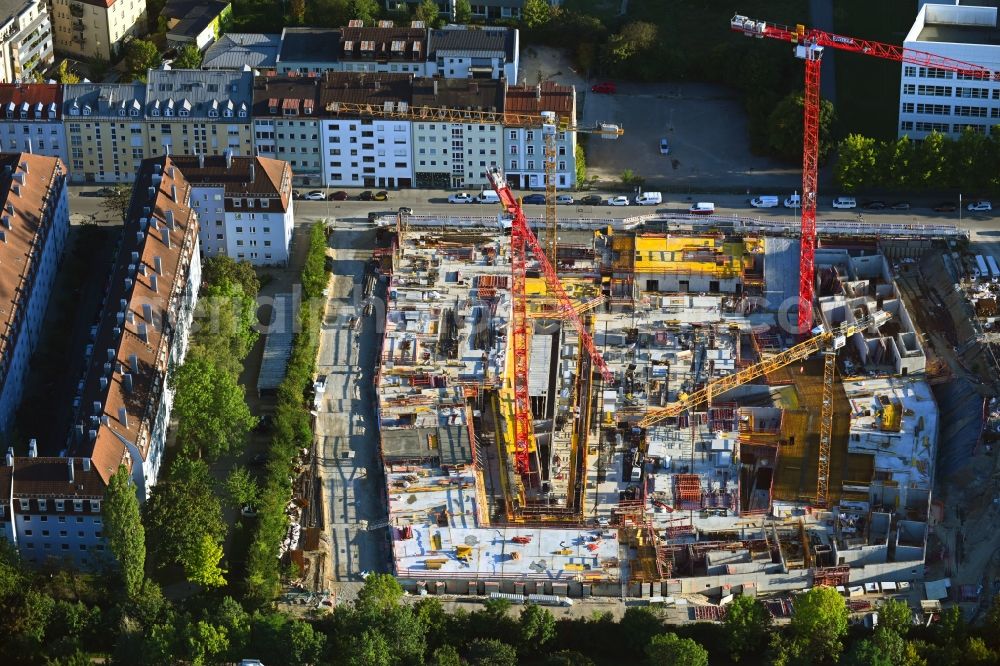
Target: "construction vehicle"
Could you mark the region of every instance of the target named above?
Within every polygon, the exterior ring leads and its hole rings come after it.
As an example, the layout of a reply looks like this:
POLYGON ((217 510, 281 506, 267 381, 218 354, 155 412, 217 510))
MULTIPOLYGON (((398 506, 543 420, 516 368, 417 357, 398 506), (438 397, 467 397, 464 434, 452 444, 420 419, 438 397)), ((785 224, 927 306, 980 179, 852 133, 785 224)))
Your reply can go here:
POLYGON ((514 432, 515 464, 518 473, 524 476, 530 472, 529 443, 532 429, 528 383, 529 352, 525 286, 527 266, 527 252, 530 248, 543 273, 548 288, 556 298, 556 303, 565 318, 573 322, 580 341, 580 347, 587 351, 594 368, 609 382, 613 375, 597 348, 591 335, 559 280, 554 268, 528 224, 521 205, 506 182, 500 169, 494 166, 487 171, 487 178, 498 195, 507 214, 511 216, 512 314, 511 324, 513 347, 514 381, 514 432))
POLYGON ((707 383, 704 387, 689 394, 679 394, 677 402, 662 408, 650 409, 639 423, 640 427, 647 428, 665 419, 678 416, 685 411, 711 401, 712 397, 746 384, 756 379, 820 352, 824 354, 823 396, 820 427, 819 470, 817 485, 816 502, 817 506, 825 506, 828 499, 829 468, 832 432, 834 371, 837 350, 845 346, 847 338, 870 327, 880 327, 891 318, 891 313, 880 310, 849 323, 844 323, 831 330, 814 329, 815 336, 784 351, 730 375, 724 376, 707 383))
POLYGON ((973 80, 998 80, 1000 74, 977 65, 918 50, 826 32, 799 24, 793 27, 753 19, 737 14, 730 20, 731 29, 751 37, 777 39, 794 45, 794 55, 805 61, 803 160, 801 207, 800 270, 798 316, 798 333, 803 334, 811 329, 813 316, 812 303, 815 275, 816 220, 820 99, 820 67, 824 49, 828 47, 925 67, 957 72, 973 80))

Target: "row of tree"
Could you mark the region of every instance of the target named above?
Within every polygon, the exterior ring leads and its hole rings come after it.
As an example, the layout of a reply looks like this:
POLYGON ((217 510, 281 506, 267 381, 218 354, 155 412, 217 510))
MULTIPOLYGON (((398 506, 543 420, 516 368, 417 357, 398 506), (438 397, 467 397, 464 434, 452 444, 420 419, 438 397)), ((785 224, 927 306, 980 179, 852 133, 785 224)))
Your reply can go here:
POLYGON ((906 137, 891 141, 880 141, 856 134, 849 135, 838 145, 838 158, 834 167, 837 181, 846 192, 870 190, 925 191, 962 191, 974 195, 1000 192, 1000 134, 994 133, 987 135, 967 130, 956 140, 935 132, 918 143, 906 137))
POLYGON ((284 379, 278 389, 272 428, 273 434, 257 510, 257 526, 247 553, 245 584, 247 596, 260 604, 269 601, 279 592, 281 576, 277 550, 288 529, 286 507, 292 495, 293 461, 301 450, 311 448, 313 436, 307 399, 313 379, 322 313, 323 293, 329 278, 326 261, 326 235, 323 223, 315 223, 307 235, 309 245, 301 276, 303 299, 297 318, 297 327, 284 379))

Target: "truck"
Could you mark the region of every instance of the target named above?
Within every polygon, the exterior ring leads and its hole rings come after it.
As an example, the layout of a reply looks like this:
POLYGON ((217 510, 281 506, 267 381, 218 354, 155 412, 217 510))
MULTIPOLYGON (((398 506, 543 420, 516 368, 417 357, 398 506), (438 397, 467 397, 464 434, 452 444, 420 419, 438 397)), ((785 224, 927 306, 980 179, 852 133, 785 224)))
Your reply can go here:
POLYGON ((975 277, 979 280, 990 280, 990 275, 989 270, 983 255, 978 255, 975 257, 976 265, 976 270, 975 277))
POLYGON ((986 255, 985 257, 989 271, 991 281, 996 282, 1000 281, 1000 266, 998 266, 996 259, 991 255, 986 255))

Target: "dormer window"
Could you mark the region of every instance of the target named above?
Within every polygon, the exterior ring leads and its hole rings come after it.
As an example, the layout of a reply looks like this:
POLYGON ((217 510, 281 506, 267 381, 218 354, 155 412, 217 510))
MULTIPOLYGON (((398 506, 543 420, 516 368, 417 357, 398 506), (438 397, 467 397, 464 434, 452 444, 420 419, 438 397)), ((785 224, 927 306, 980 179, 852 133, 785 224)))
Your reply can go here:
POLYGON ((269 98, 268 103, 268 110, 270 114, 277 114, 278 110, 278 98, 269 98))
POLYGON ((38 499, 37 501, 38 505, 38 509, 43 512, 47 510, 47 500, 43 499, 38 499))
POLYGON ((57 115, 57 109, 55 103, 50 103, 48 110, 48 115, 50 119, 55 119, 57 115))
POLYGON ((26 512, 30 510, 30 500, 26 499, 20 499, 19 502, 21 511, 26 512))
POLYGON ((183 108, 178 111, 178 115, 182 117, 185 117, 189 116, 189 111, 186 109, 184 109, 183 108))
POLYGON ((269 200, 267 199, 260 199, 260 207, 263 208, 268 208, 269 206, 269 200))
POLYGON ((40 101, 35 106, 35 118, 41 119, 43 114, 44 106, 40 101))
POLYGON ((120 108, 119 111, 118 115, 122 117, 123 117, 126 115, 126 111, 124 108, 120 108))
POLYGON ((59 512, 63 512, 65 509, 65 504, 64 500, 58 499, 56 499, 55 502, 56 510, 59 512))
POLYGON ((130 111, 130 116, 135 117, 139 116, 139 110, 133 107, 130 111))
POLYGON ((231 201, 233 201, 233 208, 237 208, 241 207, 242 201, 242 200, 238 198, 235 198, 231 201))
POLYGON ((83 512, 83 501, 80 499, 73 499, 73 510, 76 512, 83 512))
POLYGON ((229 118, 233 117, 233 110, 228 108, 224 110, 224 117, 229 118))
POLYGON ((100 507, 101 503, 100 500, 90 500, 90 509, 92 513, 100 513, 100 507))
POLYGON ((83 115, 86 116, 90 116, 91 114, 91 107, 88 105, 84 105, 83 110, 83 115))
POLYGON ((247 116, 247 112, 245 108, 241 108, 239 112, 239 117, 242 118, 246 118, 247 116))
POLYGON ((192 106, 190 102, 185 98, 181 103, 178 115, 182 117, 186 117, 190 115, 190 113, 192 106))
POLYGON ((159 117, 160 116, 160 112, 159 108, 155 107, 151 110, 151 115, 155 117, 159 117))
POLYGON ((217 118, 218 116, 218 111, 214 109, 210 109, 208 113, 208 116, 212 118, 217 118))

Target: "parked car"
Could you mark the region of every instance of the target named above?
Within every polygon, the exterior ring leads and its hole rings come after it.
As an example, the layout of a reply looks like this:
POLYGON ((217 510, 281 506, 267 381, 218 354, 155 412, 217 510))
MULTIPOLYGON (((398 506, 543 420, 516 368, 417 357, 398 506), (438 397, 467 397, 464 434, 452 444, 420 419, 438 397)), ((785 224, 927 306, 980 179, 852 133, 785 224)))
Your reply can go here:
POLYGON ((314 392, 317 394, 325 393, 326 388, 327 384, 327 375, 319 375, 314 383, 314 392))
POLYGON ((661 155, 669 155, 670 151, 669 141, 665 138, 660 138, 659 149, 661 155))
POLYGON ((448 203, 455 204, 465 204, 473 202, 473 197, 471 194, 464 192, 458 192, 460 193, 455 193, 448 196, 448 203))
POLYGON ((978 200, 980 201, 975 201, 968 204, 967 210, 972 211, 991 211, 992 207, 991 202, 984 200, 978 200))
POLYGON ((103 187, 96 191, 94 195, 101 197, 115 196, 119 194, 121 190, 117 187, 103 187))
POLYGON ((615 196, 607 199, 607 205, 612 206, 629 206, 629 200, 627 196, 615 196))
POLYGON ((713 215, 715 212, 715 207, 713 202, 695 202, 689 209, 689 214, 700 215, 713 215))
POLYGON ((298 200, 302 200, 303 196, 302 192, 298 190, 293 190, 292 197, 293 195, 293 199, 298 200))
POLYGON ((318 190, 314 190, 309 192, 302 197, 306 200, 315 201, 326 201, 326 196, 323 192, 318 190))
POLYGON ((556 196, 556 203, 560 205, 570 205, 574 204, 574 200, 572 195, 566 194, 560 194, 556 196))
POLYGON ((896 202, 890 205, 890 209, 895 210, 910 210, 911 206, 910 202, 903 201, 901 202, 896 202))
POLYGON ((615 82, 602 82, 592 86, 591 91, 595 93, 606 94, 615 94, 617 91, 615 82))
POLYGON ((347 192, 343 191, 337 191, 330 194, 329 200, 334 201, 346 201, 349 197, 347 192))
POLYGON ((785 208, 797 208, 801 206, 801 196, 798 194, 793 194, 788 197, 784 200, 783 204, 785 208))
POLYGON ((603 202, 603 198, 599 195, 594 194, 592 195, 587 195, 580 199, 580 205, 599 205, 603 202))
POLYGON ((252 518, 257 516, 257 511, 255 507, 251 504, 242 505, 241 512, 242 517, 248 517, 252 518))
POLYGON ((384 191, 377 191, 373 196, 373 200, 378 201, 384 201, 388 200, 389 196, 389 192, 382 190, 384 191))
POLYGON ((413 209, 410 207, 403 206, 398 208, 398 213, 402 215, 413 215, 413 209))
POLYGON ((887 204, 881 201, 868 201, 863 203, 862 207, 867 210, 882 210, 886 208, 887 204))
POLYGON ((545 204, 545 194, 535 193, 522 197, 522 204, 545 204))
POLYGON ((367 190, 361 193, 358 197, 358 201, 372 201, 374 197, 373 191, 367 190))
POLYGON ((954 212, 957 210, 957 206, 953 203, 947 202, 942 202, 932 207, 935 212, 954 212))
POLYGON ((833 200, 832 205, 834 208, 843 209, 849 209, 856 208, 857 204, 855 197, 838 197, 833 200))

